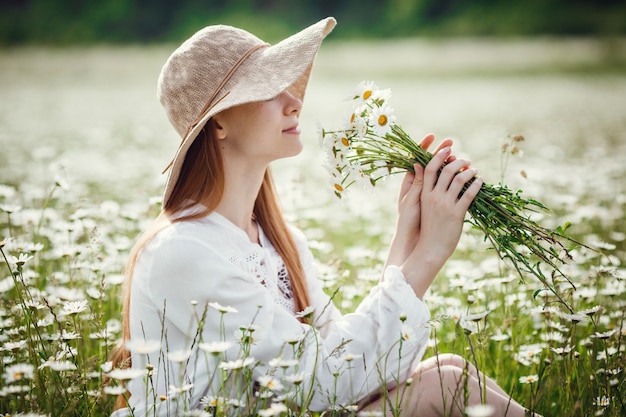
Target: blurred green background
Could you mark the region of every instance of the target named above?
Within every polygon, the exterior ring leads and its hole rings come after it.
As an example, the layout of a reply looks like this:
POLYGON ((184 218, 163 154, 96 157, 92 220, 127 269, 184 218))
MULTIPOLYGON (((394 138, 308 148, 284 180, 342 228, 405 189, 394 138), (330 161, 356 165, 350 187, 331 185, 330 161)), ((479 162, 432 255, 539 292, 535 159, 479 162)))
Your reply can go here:
POLYGON ((279 39, 326 16, 335 16, 341 24, 341 29, 332 38, 370 38, 428 36, 514 36, 545 35, 570 36, 613 36, 626 34, 626 0, 356 0, 177 0, 1 0, 0 5, 0 45, 33 44, 58 45, 102 43, 148 43, 178 41, 186 38, 200 27, 217 22, 243 27, 270 41, 279 39))

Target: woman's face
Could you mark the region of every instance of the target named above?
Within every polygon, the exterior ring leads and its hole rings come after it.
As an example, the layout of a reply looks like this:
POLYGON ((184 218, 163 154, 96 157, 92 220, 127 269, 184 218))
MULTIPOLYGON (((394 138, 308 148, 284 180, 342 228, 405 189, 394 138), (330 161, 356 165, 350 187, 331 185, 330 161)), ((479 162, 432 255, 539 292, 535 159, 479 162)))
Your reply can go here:
POLYGON ((285 91, 270 100, 248 103, 225 110, 213 117, 216 124, 216 138, 220 140, 224 150, 223 154, 226 161, 240 163, 246 166, 261 164, 265 166, 276 159, 297 155, 302 149, 302 143, 300 139, 299 116, 302 105, 301 101, 285 91))

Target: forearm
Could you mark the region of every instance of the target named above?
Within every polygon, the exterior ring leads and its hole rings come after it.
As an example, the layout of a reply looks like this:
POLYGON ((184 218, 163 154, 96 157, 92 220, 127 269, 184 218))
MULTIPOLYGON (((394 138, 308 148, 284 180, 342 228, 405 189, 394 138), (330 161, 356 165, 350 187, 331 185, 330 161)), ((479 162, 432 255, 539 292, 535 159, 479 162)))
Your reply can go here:
POLYGON ((417 297, 422 299, 424 295, 449 257, 448 255, 437 250, 437 248, 420 241, 416 246, 412 254, 406 258, 406 261, 401 264, 400 268, 407 282, 413 289, 417 297))

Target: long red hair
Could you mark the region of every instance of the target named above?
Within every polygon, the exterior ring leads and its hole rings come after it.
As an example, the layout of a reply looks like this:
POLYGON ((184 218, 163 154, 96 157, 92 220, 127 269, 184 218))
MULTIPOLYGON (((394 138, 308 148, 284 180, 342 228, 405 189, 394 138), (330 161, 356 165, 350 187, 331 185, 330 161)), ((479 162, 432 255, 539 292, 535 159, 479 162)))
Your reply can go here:
MULTIPOLYGON (((130 338, 130 291, 135 264, 142 249, 158 232, 170 224, 170 216, 194 205, 201 203, 206 209, 183 217, 176 217, 175 221, 187 221, 203 217, 214 211, 223 197, 225 180, 222 156, 218 142, 215 138, 213 121, 209 120, 187 152, 180 174, 169 200, 165 202, 162 212, 157 218, 141 235, 131 251, 125 271, 125 278, 122 290, 122 340, 112 351, 110 357, 114 367, 130 367, 130 352, 123 346, 130 338)), ((309 295, 304 272, 295 243, 283 216, 269 168, 268 167, 255 203, 254 212, 255 218, 274 247, 284 261, 290 280, 296 311, 301 311, 309 306, 309 295)), ((119 398, 115 408, 125 407, 126 402, 125 398, 119 398)))

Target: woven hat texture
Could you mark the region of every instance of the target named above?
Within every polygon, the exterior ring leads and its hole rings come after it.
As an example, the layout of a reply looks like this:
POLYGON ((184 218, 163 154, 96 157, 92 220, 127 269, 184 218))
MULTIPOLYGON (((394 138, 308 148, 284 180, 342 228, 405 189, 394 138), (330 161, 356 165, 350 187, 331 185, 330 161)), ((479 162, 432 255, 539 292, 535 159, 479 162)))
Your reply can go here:
POLYGON ((270 99, 286 90, 301 100, 303 99, 313 62, 322 41, 337 23, 334 18, 330 17, 320 21, 274 45, 270 45, 247 31, 230 26, 222 25, 208 26, 198 31, 175 50, 165 63, 158 78, 157 95, 170 121, 182 139, 181 143, 171 163, 163 198, 164 205, 170 197, 179 175, 186 154, 193 141, 210 118, 221 111, 245 103, 270 99))

